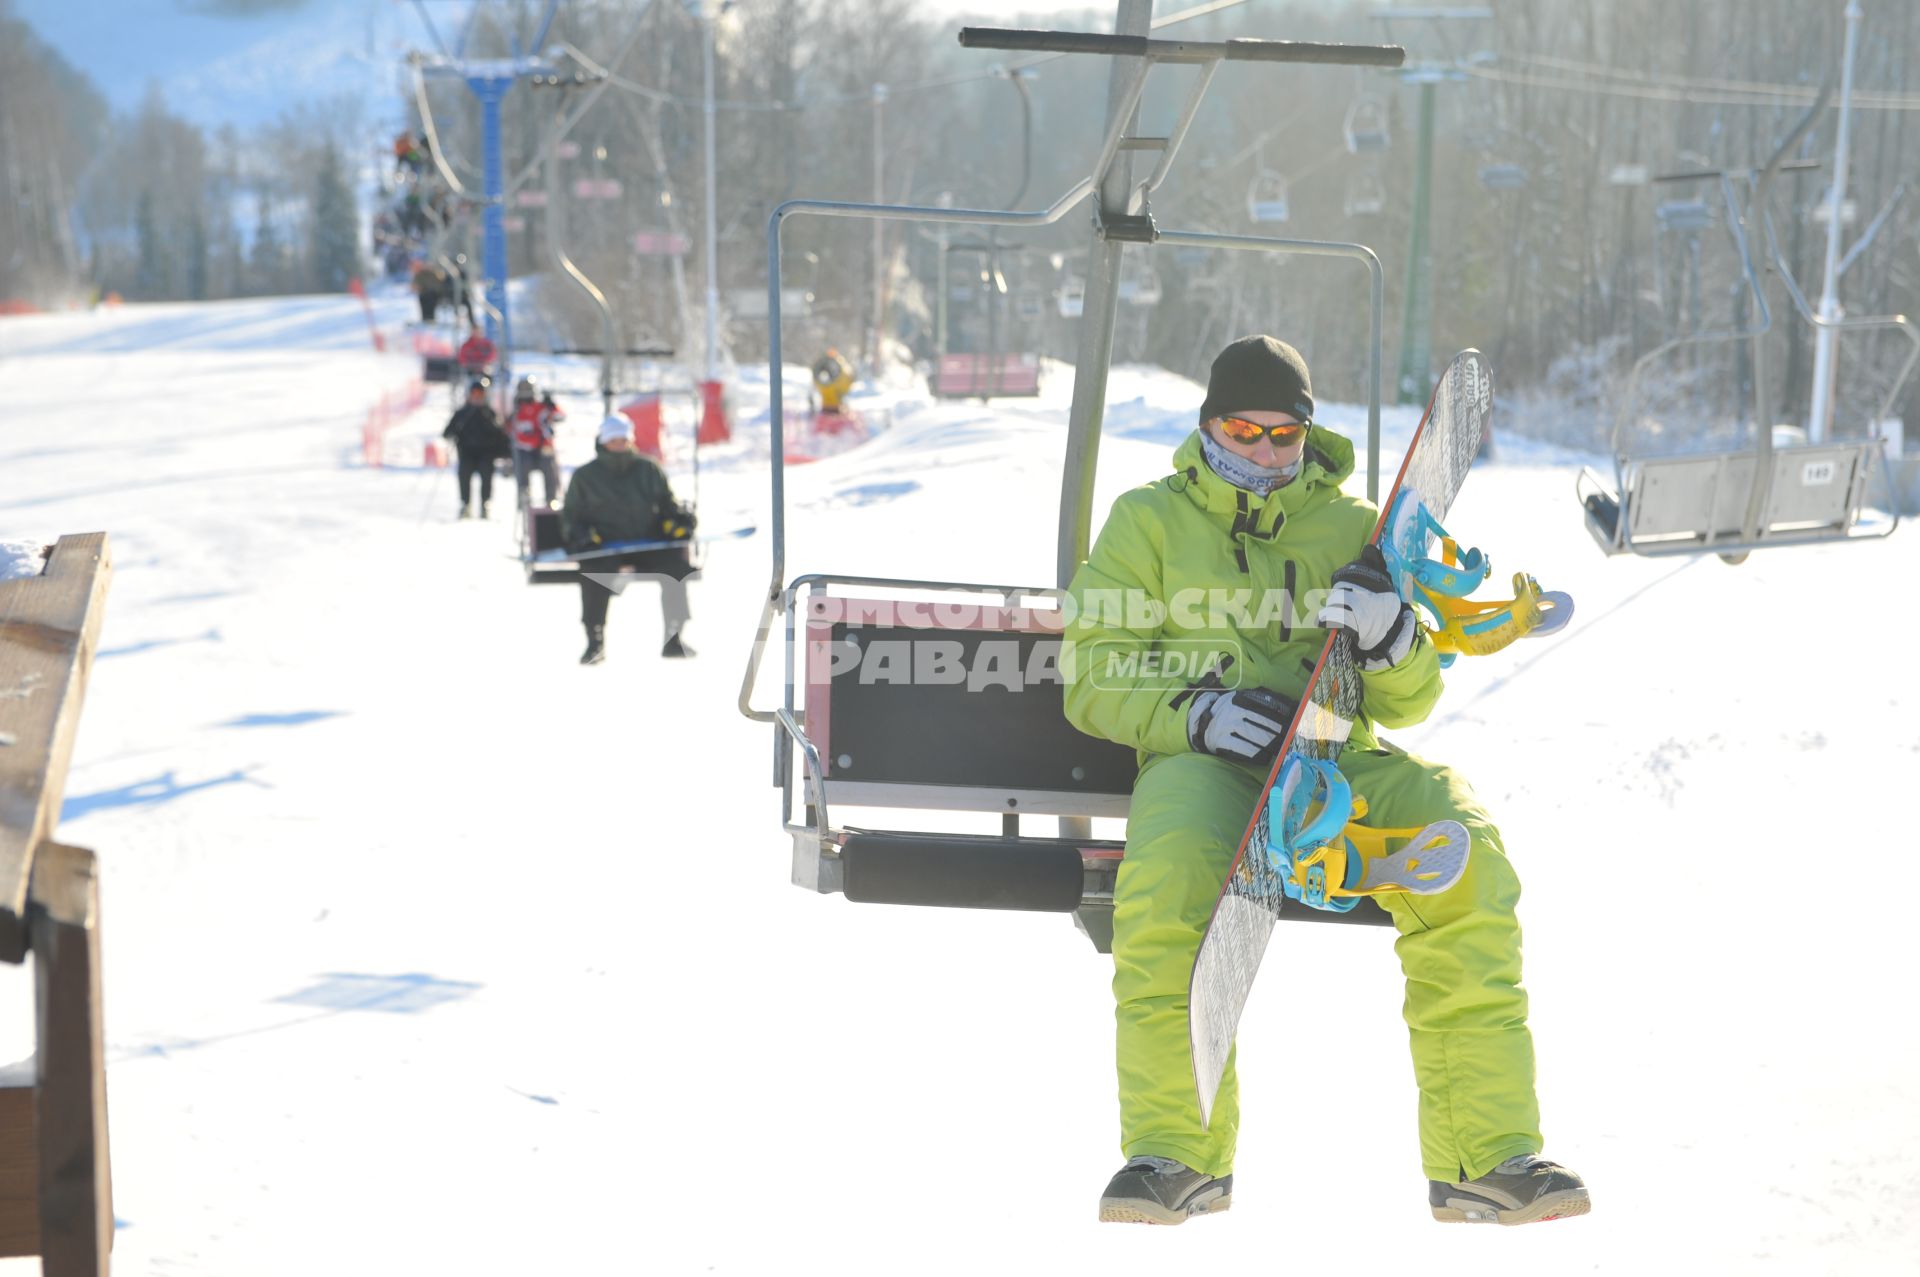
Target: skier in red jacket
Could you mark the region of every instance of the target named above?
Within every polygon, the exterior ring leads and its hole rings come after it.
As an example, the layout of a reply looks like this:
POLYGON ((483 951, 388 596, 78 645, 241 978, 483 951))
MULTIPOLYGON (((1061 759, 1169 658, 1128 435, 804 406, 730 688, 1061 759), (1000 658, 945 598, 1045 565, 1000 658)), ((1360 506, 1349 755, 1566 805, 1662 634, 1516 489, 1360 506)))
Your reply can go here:
POLYGON ((519 508, 523 510, 529 506, 531 474, 537 470, 543 477, 543 498, 546 506, 552 507, 557 499, 560 487, 554 443, 554 425, 566 417, 549 394, 541 394, 532 376, 523 376, 515 386, 514 409, 510 424, 514 449, 514 467, 519 508))
POLYGON ((490 373, 498 352, 495 344, 488 339, 480 328, 474 327, 465 342, 458 348, 457 359, 462 372, 472 377, 490 373))

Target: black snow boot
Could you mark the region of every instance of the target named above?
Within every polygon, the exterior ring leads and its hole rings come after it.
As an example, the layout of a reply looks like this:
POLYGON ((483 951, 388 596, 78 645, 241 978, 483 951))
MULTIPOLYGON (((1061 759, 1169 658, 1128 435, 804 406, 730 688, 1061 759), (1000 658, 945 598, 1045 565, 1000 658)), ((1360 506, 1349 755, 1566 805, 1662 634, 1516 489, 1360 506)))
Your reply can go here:
POLYGON ((1534 1153, 1510 1158, 1479 1178, 1452 1183, 1430 1181, 1430 1204, 1434 1218, 1443 1222, 1485 1222, 1511 1226, 1587 1214, 1591 1210, 1588 1190, 1578 1175, 1534 1153))
POLYGON ((1113 1177, 1100 1200, 1099 1221, 1178 1225, 1191 1216, 1225 1212, 1231 1205, 1232 1175, 1214 1178, 1169 1158, 1145 1155, 1135 1156, 1113 1177))
POLYGON ((580 659, 581 665, 594 665, 604 662, 604 626, 586 626, 587 646, 580 659))

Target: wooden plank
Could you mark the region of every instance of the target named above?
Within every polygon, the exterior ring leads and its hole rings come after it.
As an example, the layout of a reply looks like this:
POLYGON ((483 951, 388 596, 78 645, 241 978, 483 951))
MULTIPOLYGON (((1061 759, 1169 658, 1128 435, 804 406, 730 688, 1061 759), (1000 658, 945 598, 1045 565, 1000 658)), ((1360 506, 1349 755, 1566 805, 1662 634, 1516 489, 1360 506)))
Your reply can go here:
POLYGON ((47 841, 37 849, 31 887, 30 930, 34 958, 39 1071, 37 1115, 42 1270, 45 1277, 106 1277, 114 1237, 109 1164, 96 860, 92 852, 47 841))
POLYGON ((38 1173, 35 1139, 35 1086, 31 1084, 0 1086, 0 1257, 38 1256, 39 1252, 38 1173))
POLYGON ((42 576, 0 582, 0 959, 19 964, 26 953, 26 912, 34 849, 54 833, 111 575, 107 533, 61 536, 42 576))

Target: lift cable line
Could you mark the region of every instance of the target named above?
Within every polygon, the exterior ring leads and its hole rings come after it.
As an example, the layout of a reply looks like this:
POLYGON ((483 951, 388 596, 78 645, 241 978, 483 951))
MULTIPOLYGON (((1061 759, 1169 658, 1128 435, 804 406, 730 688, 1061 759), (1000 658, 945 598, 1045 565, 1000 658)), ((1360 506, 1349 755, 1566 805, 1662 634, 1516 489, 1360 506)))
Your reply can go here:
MULTIPOLYGON (((719 99, 713 105, 720 110, 763 112, 785 112, 802 111, 815 106, 854 105, 871 104, 871 89, 852 92, 816 95, 787 101, 743 99, 719 99)), ((963 73, 902 85, 889 85, 891 92, 911 93, 986 81, 1052 62, 1069 55, 1062 52, 1052 52, 1009 64, 998 71, 963 73)), ((608 78, 614 86, 661 103, 692 108, 704 108, 703 99, 685 97, 664 91, 609 71, 608 78)), ((1150 29, 1157 30, 1250 3, 1250 0, 1214 0, 1153 20, 1150 29)), ((571 56, 580 57, 570 46, 563 46, 571 56)))
MULTIPOLYGON (((1462 68, 1468 76, 1488 81, 1592 95, 1703 105, 1757 106, 1810 104, 1818 94, 1815 88, 1784 84, 1756 84, 1750 88, 1721 87, 1734 82, 1688 81, 1673 77, 1655 79, 1587 64, 1575 64, 1584 70, 1559 75, 1545 71, 1509 70, 1483 64, 1471 64, 1462 68)), ((1856 90, 1853 99, 1857 109, 1904 111, 1920 111, 1920 95, 1856 90)), ((1511 60, 1522 63, 1531 59, 1516 56, 1511 60)))

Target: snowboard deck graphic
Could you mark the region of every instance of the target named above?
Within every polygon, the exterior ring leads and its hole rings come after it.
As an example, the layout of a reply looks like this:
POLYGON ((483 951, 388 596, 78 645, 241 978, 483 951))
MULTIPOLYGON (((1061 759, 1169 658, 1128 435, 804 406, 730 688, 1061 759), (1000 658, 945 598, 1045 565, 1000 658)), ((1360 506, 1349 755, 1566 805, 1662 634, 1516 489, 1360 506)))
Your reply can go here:
MULTIPOLYGON (((1310 677, 1284 744, 1264 786, 1197 951, 1189 991, 1190 1046, 1202 1121, 1209 1121, 1223 1071, 1237 1033, 1238 1024, 1278 915, 1290 894, 1301 899, 1286 856, 1273 854, 1273 795, 1284 771, 1292 778, 1333 769, 1362 710, 1362 675, 1352 637, 1343 630, 1330 635, 1310 677)), ((1399 494, 1412 489, 1435 521, 1445 516, 1474 459, 1492 407, 1492 384, 1484 360, 1476 350, 1458 353, 1440 378, 1392 487, 1383 494, 1381 514, 1368 543, 1378 542, 1399 494)), ((1374 883, 1372 890, 1442 890, 1464 871, 1469 845, 1463 826, 1443 821, 1417 834, 1406 846, 1375 864, 1365 857, 1361 884, 1374 883)), ((1298 830, 1283 830, 1283 842, 1298 830)))

